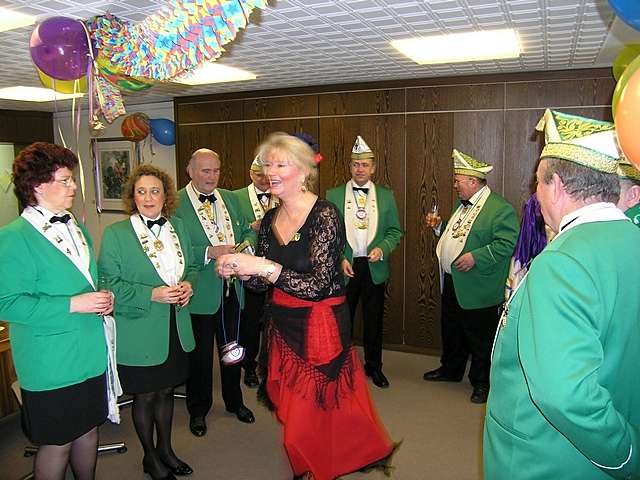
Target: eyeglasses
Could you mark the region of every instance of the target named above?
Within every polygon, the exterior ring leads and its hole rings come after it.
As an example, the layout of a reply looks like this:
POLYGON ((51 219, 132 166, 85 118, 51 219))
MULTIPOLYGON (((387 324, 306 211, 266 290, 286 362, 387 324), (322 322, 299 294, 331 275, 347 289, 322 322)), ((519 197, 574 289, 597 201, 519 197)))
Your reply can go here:
POLYGON ((54 179, 53 181, 61 184, 68 188, 72 186, 77 184, 77 180, 72 176, 62 179, 54 179))
POLYGON ((351 162, 351 166, 354 168, 367 168, 372 166, 373 164, 369 162, 351 162))

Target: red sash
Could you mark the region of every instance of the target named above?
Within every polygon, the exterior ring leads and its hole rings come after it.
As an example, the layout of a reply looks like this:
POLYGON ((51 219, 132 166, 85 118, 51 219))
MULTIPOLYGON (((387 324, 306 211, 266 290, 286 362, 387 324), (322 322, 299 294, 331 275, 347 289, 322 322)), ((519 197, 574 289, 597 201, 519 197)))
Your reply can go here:
POLYGON ((343 349, 334 313, 331 307, 339 305, 345 302, 346 296, 331 297, 318 301, 305 300, 292 296, 280 289, 275 288, 271 299, 275 305, 297 308, 305 307, 310 308, 306 333, 306 360, 313 365, 323 365, 329 363, 341 353, 343 349))

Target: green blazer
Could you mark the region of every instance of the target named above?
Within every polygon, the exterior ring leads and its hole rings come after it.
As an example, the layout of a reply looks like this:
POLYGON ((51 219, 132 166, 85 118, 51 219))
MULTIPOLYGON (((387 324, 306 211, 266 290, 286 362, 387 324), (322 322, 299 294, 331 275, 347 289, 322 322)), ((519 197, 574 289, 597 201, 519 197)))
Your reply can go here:
MULTIPOLYGON (((505 284, 509 269, 510 260, 513 254, 519 231, 519 224, 515 210, 505 199, 495 193, 491 192, 469 233, 464 247, 460 255, 471 251, 475 261, 474 267, 467 272, 461 272, 452 267, 452 277, 455 291, 458 302, 463 309, 476 309, 489 307, 503 303, 505 284)), ((454 212, 460 204, 459 200, 454 206, 454 212)))
POLYGON ((632 207, 624 212, 627 217, 629 217, 636 226, 640 226, 640 203, 632 207))
MULTIPOLYGON (((215 271, 215 260, 204 265, 205 251, 210 244, 209 240, 200 223, 185 189, 183 188, 178 193, 180 203, 175 215, 183 221, 191 241, 193 256, 198 266, 198 281, 190 305, 190 312, 196 314, 215 314, 220 307, 223 291, 224 282, 215 271)), ((236 196, 230 191, 222 189, 217 189, 223 199, 231 217, 235 240, 238 244, 248 239, 254 246, 256 242, 256 235, 250 227, 241 212, 236 196)), ((239 281, 233 282, 241 308, 244 306, 244 290, 239 281)))
MULTIPOLYGON (((170 305, 151 301, 152 288, 166 285, 151 263, 139 242, 130 220, 127 219, 108 226, 104 231, 99 259, 99 274, 106 279, 115 295, 114 317, 117 325, 117 362, 124 365, 137 366, 149 366, 161 364, 167 359, 169 350, 170 305)), ((170 221, 177 233, 184 254, 185 268, 181 280, 189 281, 195 290, 197 274, 195 262, 191 252, 190 240, 181 221, 174 217, 170 221)), ((176 308, 176 324, 183 351, 191 351, 195 346, 190 317, 188 308, 176 308)))
POLYGON ((484 478, 489 480, 520 480, 640 478, 640 390, 637 379, 640 362, 640 270, 637 266, 640 255, 640 231, 629 221, 609 221, 581 224, 557 237, 533 260, 528 274, 509 305, 506 325, 498 330, 491 366, 491 388, 487 406, 484 436, 484 478))
POLYGON ((247 222, 249 224, 256 220, 255 214, 253 210, 249 196, 248 186, 241 189, 235 190, 232 192, 236 197, 238 201, 239 213, 247 222))
MULTIPOLYGON (((0 229, 0 318, 9 322, 12 351, 16 371, 22 389, 33 391, 51 390, 80 383, 103 373, 106 369, 107 353, 101 317, 95 314, 83 313, 70 313, 70 297, 95 290, 90 283, 68 258, 58 250, 24 218, 20 217, 0 229)), ((88 243, 90 254, 90 272, 95 284, 97 279, 97 271, 92 242, 84 226, 80 225, 88 243)))
MULTIPOLYGON (((404 233, 401 227, 397 208, 393 192, 388 188, 375 184, 377 202, 378 224, 376 235, 367 247, 367 253, 377 247, 381 248, 383 252, 383 257, 381 261, 369 263, 370 273, 374 284, 380 284, 386 282, 390 275, 389 258, 391 253, 399 243, 404 233)), ((344 219, 344 211, 346 184, 332 188, 326 192, 326 199, 335 204, 344 219)), ((353 262, 353 252, 349 243, 345 242, 344 256, 349 262, 353 262)))

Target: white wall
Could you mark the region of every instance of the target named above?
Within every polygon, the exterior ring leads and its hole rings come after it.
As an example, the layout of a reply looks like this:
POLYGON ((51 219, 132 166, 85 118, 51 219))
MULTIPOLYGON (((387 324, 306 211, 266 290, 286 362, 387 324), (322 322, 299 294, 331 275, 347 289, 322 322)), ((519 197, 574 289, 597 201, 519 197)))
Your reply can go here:
POLYGON ((17 199, 14 193, 13 185, 7 177, 12 171, 12 165, 15 157, 14 150, 14 145, 10 143, 0 144, 0 176, 2 176, 2 180, 0 183, 0 226, 7 224, 17 217, 18 213, 18 204, 17 199))
MULTIPOLYGON (((78 154, 83 165, 85 184, 85 200, 83 204, 79 189, 74 204, 73 211, 77 218, 83 219, 93 239, 96 252, 98 252, 103 231, 105 227, 115 222, 126 218, 125 214, 110 212, 97 213, 95 199, 94 174, 93 163, 90 151, 90 139, 88 125, 88 112, 84 109, 81 114, 78 147, 76 152, 76 135, 75 130, 72 126, 72 112, 60 112, 54 115, 55 142, 61 144, 58 126, 61 130, 68 147, 78 154)), ((143 149, 143 162, 151 163, 167 171, 175 181, 176 175, 175 146, 164 146, 153 140, 153 150, 156 155, 151 155, 148 139, 146 145, 143 149)), ((172 102, 127 106, 127 115, 138 112, 144 113, 151 118, 163 118, 174 119, 172 102)), ((126 115, 115 120, 112 124, 107 126, 101 138, 114 138, 121 137, 120 126, 126 115)))

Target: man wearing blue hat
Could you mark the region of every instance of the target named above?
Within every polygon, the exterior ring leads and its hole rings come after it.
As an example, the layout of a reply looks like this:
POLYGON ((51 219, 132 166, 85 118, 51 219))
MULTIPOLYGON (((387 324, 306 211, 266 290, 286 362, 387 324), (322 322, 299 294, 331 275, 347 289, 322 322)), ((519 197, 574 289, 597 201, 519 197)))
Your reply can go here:
POLYGON ((493 352, 490 393, 487 405, 484 435, 484 478, 494 480, 519 480, 640 478, 640 390, 636 382, 640 353, 640 269, 634 268, 640 255, 640 232, 615 204, 619 196, 618 157, 613 124, 547 110, 538 128, 545 128, 546 143, 536 172, 537 192, 545 222, 558 234, 532 262, 528 273, 512 295, 501 318, 493 352))

